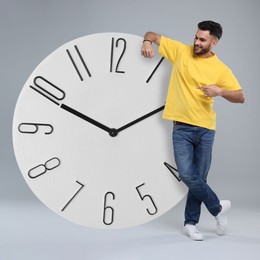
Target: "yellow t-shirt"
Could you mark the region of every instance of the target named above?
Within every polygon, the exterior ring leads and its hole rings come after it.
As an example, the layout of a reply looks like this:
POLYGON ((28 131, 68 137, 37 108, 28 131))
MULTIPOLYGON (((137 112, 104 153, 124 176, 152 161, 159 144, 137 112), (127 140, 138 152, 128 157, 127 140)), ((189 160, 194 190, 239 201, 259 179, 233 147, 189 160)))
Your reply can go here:
POLYGON ((208 97, 199 89, 196 88, 199 86, 203 86, 216 85, 227 90, 237 90, 241 89, 239 83, 231 71, 224 63, 219 60, 215 54, 209 58, 202 58, 193 54, 193 46, 189 46, 177 41, 161 36, 159 49, 159 53, 173 64, 169 85, 165 108, 162 118, 171 120, 178 121, 210 129, 215 131, 216 125, 216 114, 213 108, 214 101, 212 97, 208 97))

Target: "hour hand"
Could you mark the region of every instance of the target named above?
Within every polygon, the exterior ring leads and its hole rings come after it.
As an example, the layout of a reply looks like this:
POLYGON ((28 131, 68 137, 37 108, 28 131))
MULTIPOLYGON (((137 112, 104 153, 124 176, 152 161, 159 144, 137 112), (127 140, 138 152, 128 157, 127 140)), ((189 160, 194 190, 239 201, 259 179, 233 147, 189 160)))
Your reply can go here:
POLYGON ((88 122, 105 131, 109 133, 110 135, 110 133, 113 129, 110 128, 91 118, 70 107, 64 104, 60 104, 62 105, 60 107, 70 113, 88 122))

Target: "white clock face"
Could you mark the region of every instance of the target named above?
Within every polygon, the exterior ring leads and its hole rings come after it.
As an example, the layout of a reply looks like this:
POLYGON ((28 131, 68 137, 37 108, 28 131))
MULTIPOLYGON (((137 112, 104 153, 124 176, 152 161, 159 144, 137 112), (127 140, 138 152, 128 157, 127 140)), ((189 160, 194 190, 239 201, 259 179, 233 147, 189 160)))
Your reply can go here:
POLYGON ((79 38, 60 47, 40 63, 27 80, 18 99, 13 120, 13 141, 16 158, 21 171, 27 183, 38 198, 56 213, 71 221, 81 225, 102 228, 121 228, 138 225, 154 219, 169 210, 183 198, 187 191, 183 184, 172 174, 174 165, 171 137, 172 122, 161 119, 165 100, 170 69, 169 65, 159 55, 152 59, 144 59, 140 53, 142 38, 134 35, 119 33, 100 33, 79 38))

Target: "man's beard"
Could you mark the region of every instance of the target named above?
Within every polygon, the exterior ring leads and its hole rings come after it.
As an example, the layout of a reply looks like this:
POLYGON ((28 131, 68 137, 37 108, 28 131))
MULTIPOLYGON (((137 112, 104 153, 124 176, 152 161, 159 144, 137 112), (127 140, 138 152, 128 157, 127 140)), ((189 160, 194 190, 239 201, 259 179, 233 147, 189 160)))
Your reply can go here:
POLYGON ((194 47, 193 52, 194 54, 199 56, 204 54, 210 52, 211 48, 210 50, 210 45, 206 47, 202 48, 199 47, 199 45, 195 45, 194 43, 194 47))

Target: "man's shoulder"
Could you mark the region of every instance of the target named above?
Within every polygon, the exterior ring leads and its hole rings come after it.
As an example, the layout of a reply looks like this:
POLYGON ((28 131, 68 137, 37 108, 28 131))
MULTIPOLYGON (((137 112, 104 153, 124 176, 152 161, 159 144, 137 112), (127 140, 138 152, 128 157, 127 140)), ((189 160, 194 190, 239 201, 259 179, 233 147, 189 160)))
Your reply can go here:
POLYGON ((164 45, 169 46, 184 47, 182 48, 186 47, 190 47, 189 46, 180 41, 176 40, 177 39, 170 38, 166 36, 162 35, 161 37, 160 44, 166 44, 164 45))

